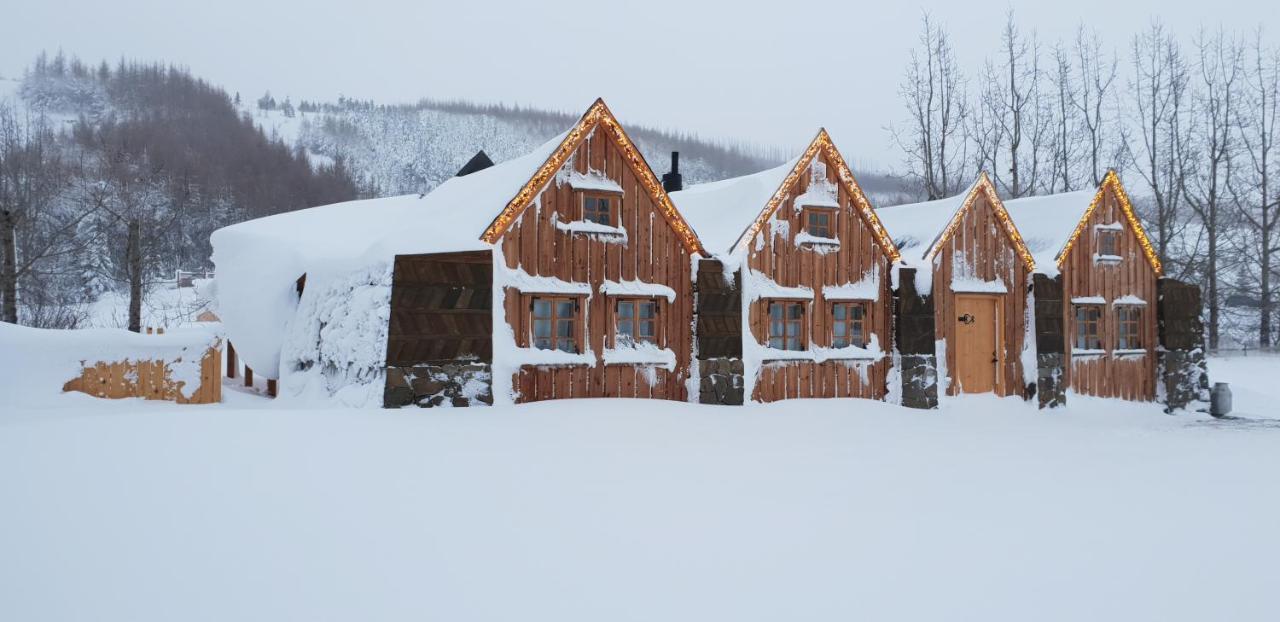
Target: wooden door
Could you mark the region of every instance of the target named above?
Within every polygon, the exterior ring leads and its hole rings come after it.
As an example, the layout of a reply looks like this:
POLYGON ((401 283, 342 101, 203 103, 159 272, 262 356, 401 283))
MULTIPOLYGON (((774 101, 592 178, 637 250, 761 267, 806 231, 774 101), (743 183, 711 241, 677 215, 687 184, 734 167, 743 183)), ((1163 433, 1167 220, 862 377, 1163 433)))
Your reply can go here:
POLYGON ((953 376, 959 385, 959 393, 983 393, 997 391, 1003 355, 999 337, 1001 331, 1000 298, 996 296, 975 296, 957 295, 956 300, 955 359, 957 368, 953 376))

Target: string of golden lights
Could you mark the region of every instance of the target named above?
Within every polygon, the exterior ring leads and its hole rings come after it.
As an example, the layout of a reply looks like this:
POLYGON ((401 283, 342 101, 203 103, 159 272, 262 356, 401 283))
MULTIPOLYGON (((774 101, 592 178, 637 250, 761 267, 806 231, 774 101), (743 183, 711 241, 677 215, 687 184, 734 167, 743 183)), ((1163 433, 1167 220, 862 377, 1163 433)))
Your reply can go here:
POLYGON ((1064 264, 1070 251, 1084 230, 1092 214, 1102 202, 1107 188, 1112 188, 1125 218, 1139 243, 1147 260, 1157 275, 1162 275, 1162 265, 1154 246, 1140 222, 1117 173, 1113 170, 1109 170, 1093 199, 1065 244, 1058 254, 1056 260, 1059 267, 1064 264))
POLYGON ((602 99, 597 99, 577 123, 569 131, 561 143, 493 221, 481 236, 480 240, 494 245, 571 157, 587 137, 598 127, 603 125, 622 152, 623 158, 635 174, 667 220, 680 237, 689 254, 705 253, 695 233, 676 209, 657 177, 602 99))
POLYGON ((900 257, 899 251, 871 206, 849 168, 825 129, 821 129, 756 218, 735 243, 734 249, 754 238, 782 204, 790 195, 795 183, 803 176, 818 153, 823 152, 836 167, 838 177, 856 204, 863 220, 891 262, 896 262, 900 257))

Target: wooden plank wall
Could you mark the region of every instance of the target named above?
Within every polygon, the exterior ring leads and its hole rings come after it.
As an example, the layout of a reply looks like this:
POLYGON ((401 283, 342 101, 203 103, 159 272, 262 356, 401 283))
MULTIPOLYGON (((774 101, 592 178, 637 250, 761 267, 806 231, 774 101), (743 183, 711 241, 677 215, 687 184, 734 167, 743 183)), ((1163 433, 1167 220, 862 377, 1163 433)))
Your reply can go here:
POLYGON ((171 372, 167 363, 160 360, 127 361, 86 363, 79 377, 67 382, 63 387, 63 391, 76 391, 102 398, 114 399, 139 397, 150 400, 174 401, 180 404, 198 404, 217 403, 221 401, 221 389, 222 357, 220 348, 215 346, 206 351, 201 360, 200 386, 189 398, 182 395, 179 384, 171 379, 171 372))
MULTIPOLYGON (((815 290, 815 298, 809 310, 810 345, 830 346, 830 311, 821 291, 824 285, 840 285, 858 281, 870 271, 879 273, 880 289, 878 300, 868 305, 868 325, 872 334, 876 335, 881 349, 887 352, 892 346, 893 305, 888 275, 889 261, 854 206, 852 198, 838 182, 835 166, 820 152, 818 156, 826 164, 827 178, 839 188, 836 234, 841 243, 839 250, 823 254, 793 244, 794 236, 802 230, 801 211, 789 197, 758 234, 764 241, 752 240, 747 265, 783 286, 806 286, 815 290), (788 234, 785 240, 775 230, 775 221, 785 221, 788 234)), ((865 382, 856 366, 844 361, 767 363, 761 367, 751 399, 767 402, 789 398, 826 397, 851 397, 884 399, 891 360, 886 358, 867 367, 865 382)), ((752 336, 762 345, 767 339, 767 299, 750 303, 748 311, 752 336)), ((792 198, 804 194, 810 182, 810 172, 806 169, 789 191, 792 198)))
MULTIPOLYGON (((596 366, 523 366, 513 380, 520 402, 573 397, 633 397, 686 400, 691 351, 693 304, 690 254, 631 169, 606 128, 598 126, 575 152, 574 166, 580 173, 591 169, 602 173, 624 188, 621 224, 628 234, 625 244, 609 243, 590 236, 571 234, 555 227, 556 218, 564 222, 577 220, 581 194, 553 180, 540 194, 540 204, 531 205, 503 236, 501 246, 508 268, 521 268, 532 275, 549 276, 572 282, 590 283, 592 294, 585 303, 582 315, 590 348, 597 356, 596 366), (605 280, 636 280, 667 285, 677 293, 673 303, 662 302, 660 329, 677 358, 674 370, 657 369, 650 384, 650 369, 635 365, 605 365, 600 358, 613 331, 610 304, 599 288, 605 280)), ((509 288, 505 291, 505 316, 521 347, 529 347, 528 298, 509 288)))
POLYGON ((1021 354, 1025 338, 1026 300, 1028 273, 1013 244, 1005 234, 987 197, 981 195, 973 203, 952 237, 937 250, 934 259, 933 289, 935 297, 935 325, 937 337, 947 342, 946 363, 948 382, 947 395, 958 395, 955 330, 956 326, 956 295, 951 288, 952 277, 958 267, 962 268, 975 278, 990 281, 998 278, 1004 282, 1008 293, 1001 295, 1004 331, 1000 336, 1004 345, 1003 365, 999 371, 997 394, 1003 396, 1025 396, 1021 360, 1021 354), (965 262, 964 266, 956 266, 954 261, 957 250, 965 262))
POLYGON ((1154 400, 1156 392, 1157 294, 1157 275, 1146 259, 1137 237, 1130 227, 1112 187, 1107 186, 1101 203, 1089 217, 1085 229, 1070 250, 1062 266, 1068 384, 1074 391, 1088 395, 1144 401, 1154 400), (1076 328, 1071 298, 1099 296, 1107 301, 1103 314, 1103 345, 1109 354, 1071 357, 1076 328), (1126 295, 1133 295, 1147 302, 1143 312, 1143 336, 1146 354, 1115 356, 1110 353, 1116 344, 1117 330, 1115 309, 1111 302, 1126 295), (1116 265, 1095 264, 1093 257, 1098 243, 1094 225, 1120 222, 1126 227, 1119 241, 1120 263, 1116 265))
POLYGON ((492 361, 492 256, 488 251, 396 256, 393 278, 388 335, 387 364, 393 366, 412 366, 418 364, 466 359, 488 362, 492 361))

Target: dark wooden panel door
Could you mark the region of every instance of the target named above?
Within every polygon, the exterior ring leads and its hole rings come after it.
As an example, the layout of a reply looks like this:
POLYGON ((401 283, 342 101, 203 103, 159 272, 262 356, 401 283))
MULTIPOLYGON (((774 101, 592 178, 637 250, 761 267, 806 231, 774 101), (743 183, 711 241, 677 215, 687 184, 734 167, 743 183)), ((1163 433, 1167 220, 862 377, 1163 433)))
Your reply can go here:
POLYGON ((961 393, 983 393, 996 391, 1002 354, 998 337, 1000 331, 999 298, 995 296, 962 296, 956 296, 956 355, 957 369, 954 375, 961 393))

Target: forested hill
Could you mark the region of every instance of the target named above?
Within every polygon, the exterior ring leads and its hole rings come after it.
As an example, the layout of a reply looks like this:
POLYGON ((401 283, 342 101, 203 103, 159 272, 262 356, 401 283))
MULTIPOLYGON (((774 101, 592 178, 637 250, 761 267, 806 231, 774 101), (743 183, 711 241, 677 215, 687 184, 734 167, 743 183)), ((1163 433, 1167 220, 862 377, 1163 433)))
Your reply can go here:
MULTIPOLYGON (((341 98, 334 102, 293 101, 268 94, 241 104, 263 127, 301 145, 320 162, 342 157, 360 182, 364 194, 389 195, 427 191, 450 177, 481 148, 497 163, 525 154, 575 124, 581 111, 559 112, 509 106, 427 100, 407 105, 379 105, 372 102, 341 98)), ((797 154, 749 144, 731 144, 702 139, 694 135, 629 124, 622 119, 629 134, 658 175, 668 171, 670 151, 681 152, 680 166, 686 186, 755 172, 774 166, 797 154)), ((873 172, 858 171, 859 180, 870 194, 892 194, 899 190, 897 181, 873 172)))

